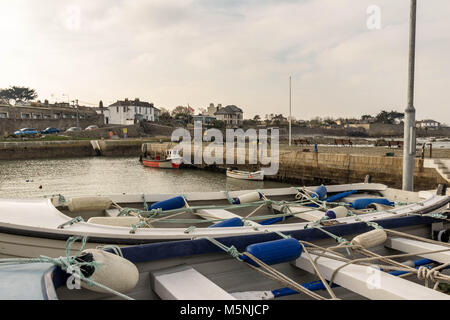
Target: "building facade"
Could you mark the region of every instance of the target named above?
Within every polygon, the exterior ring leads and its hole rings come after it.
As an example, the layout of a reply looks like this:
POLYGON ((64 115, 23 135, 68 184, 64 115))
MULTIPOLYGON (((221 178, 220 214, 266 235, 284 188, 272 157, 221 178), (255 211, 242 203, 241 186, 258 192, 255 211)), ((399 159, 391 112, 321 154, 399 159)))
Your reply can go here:
POLYGON ((18 104, 14 106, 7 104, 0 104, 0 134, 10 133, 21 128, 29 127, 39 129, 44 129, 48 127, 55 127, 64 130, 70 127, 78 126, 84 128, 90 125, 95 125, 102 126, 104 123, 103 115, 97 113, 93 108, 82 106, 75 107, 71 106, 67 103, 57 103, 53 104, 36 102, 30 102, 22 104, 18 104))
POLYGON ((238 126, 242 125, 243 121, 243 110, 234 105, 228 105, 228 106, 218 109, 214 114, 217 120, 224 121, 227 125, 232 126, 238 126))
POLYGON ((440 123, 434 120, 428 119, 420 121, 418 121, 416 123, 416 127, 426 129, 437 129, 440 127, 440 123))
POLYGON ((106 108, 105 113, 105 123, 110 124, 115 124, 130 125, 142 120, 153 121, 159 120, 160 110, 154 107, 153 103, 141 101, 137 98, 133 100, 126 99, 122 101, 119 100, 106 108))

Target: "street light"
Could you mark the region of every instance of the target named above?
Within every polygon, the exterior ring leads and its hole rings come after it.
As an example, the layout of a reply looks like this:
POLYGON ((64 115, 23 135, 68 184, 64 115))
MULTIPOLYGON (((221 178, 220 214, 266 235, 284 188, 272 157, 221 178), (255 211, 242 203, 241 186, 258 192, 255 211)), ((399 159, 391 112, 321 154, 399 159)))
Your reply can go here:
POLYGON ((416 26, 416 14, 417 0, 411 0, 410 9, 410 28, 409 51, 408 83, 408 104, 405 111, 404 132, 403 170, 403 174, 402 189, 408 191, 413 191, 414 185, 414 161, 416 150, 416 134, 415 119, 414 96, 414 86, 415 64, 415 48, 416 26))

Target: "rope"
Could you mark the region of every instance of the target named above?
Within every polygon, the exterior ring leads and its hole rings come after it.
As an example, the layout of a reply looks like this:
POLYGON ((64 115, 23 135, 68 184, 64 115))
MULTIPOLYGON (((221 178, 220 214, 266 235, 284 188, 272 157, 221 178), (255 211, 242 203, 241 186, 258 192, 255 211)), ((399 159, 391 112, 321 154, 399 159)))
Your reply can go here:
POLYGON ((81 222, 85 222, 83 218, 80 216, 78 216, 62 224, 57 227, 58 229, 62 229, 66 226, 69 226, 74 224, 77 223, 81 222))
POLYGON ((234 200, 230 197, 229 192, 225 190, 226 191, 222 191, 225 195, 230 204, 234 205, 232 204, 234 204, 234 200))
POLYGON ((72 275, 76 278, 86 283, 90 286, 96 286, 105 290, 124 299, 133 300, 132 298, 121 293, 84 276, 82 272, 76 273, 75 270, 81 270, 81 268, 85 266, 94 267, 96 270, 101 267, 101 263, 95 261, 87 262, 77 260, 82 252, 85 246, 87 240, 87 236, 82 237, 78 236, 72 236, 66 242, 65 257, 53 258, 41 255, 39 258, 20 258, 0 259, 0 265, 8 265, 32 263, 51 263, 58 267, 67 273, 72 275), (71 256, 70 253, 72 245, 81 238, 81 244, 80 248, 75 255, 71 256))
POLYGON ((122 252, 121 248, 115 245, 104 245, 102 246, 97 246, 96 249, 107 251, 108 250, 112 250, 114 253, 115 254, 123 258, 124 257, 122 252))
POLYGON ((144 210, 147 210, 147 212, 149 207, 146 201, 145 195, 146 194, 142 193, 143 202, 144 206, 144 210))

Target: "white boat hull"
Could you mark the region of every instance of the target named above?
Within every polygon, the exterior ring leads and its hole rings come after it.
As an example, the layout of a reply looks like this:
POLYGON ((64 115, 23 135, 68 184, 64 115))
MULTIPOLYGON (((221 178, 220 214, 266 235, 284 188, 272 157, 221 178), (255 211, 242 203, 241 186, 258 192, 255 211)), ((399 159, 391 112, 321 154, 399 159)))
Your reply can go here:
MULTIPOLYGON (((184 240, 205 237, 215 238, 248 235, 260 235, 273 232, 290 232, 304 229, 310 222, 297 222, 259 226, 255 223, 238 227, 218 228, 198 227, 188 231, 186 227, 165 227, 139 228, 133 233, 129 233, 132 228, 83 222, 78 222, 63 228, 57 228, 62 224, 67 223, 73 219, 60 211, 54 206, 59 206, 58 197, 50 199, 44 199, 22 200, 0 199, 0 255, 7 256, 38 256, 42 254, 52 256, 57 256, 63 254, 65 246, 65 241, 68 237, 76 235, 89 237, 89 242, 95 246, 103 244, 113 244, 123 246, 172 240, 184 240)), ((422 193, 425 198, 420 199, 418 193, 405 193, 400 190, 388 189, 384 185, 374 184, 353 184, 347 185, 327 186, 329 192, 341 192, 351 189, 370 190, 388 194, 393 198, 397 197, 397 201, 413 201, 418 203, 397 207, 384 212, 369 213, 358 217, 359 220, 368 221, 400 217, 429 208, 443 205, 450 198, 443 196, 437 196, 430 193, 422 193)), ((213 203, 219 200, 223 202, 228 197, 222 192, 194 192, 185 194, 187 202, 203 201, 207 200, 213 203)), ((116 203, 120 203, 125 206, 129 203, 138 203, 143 201, 143 194, 122 195, 108 196, 116 203)), ((260 190, 268 197, 292 196, 297 193, 297 188, 281 188, 260 190)), ((178 194, 156 194, 152 195, 144 195, 146 202, 150 203, 172 198, 178 194)), ((357 222, 357 218, 353 217, 336 218, 337 222, 347 224, 357 222)), ((229 196, 234 198, 254 190, 230 191, 229 196)), ((213 210, 207 214, 219 214, 213 210)))
POLYGON ((226 175, 231 178, 247 180, 255 180, 260 181, 264 180, 264 173, 263 171, 249 172, 234 170, 227 170, 226 175))

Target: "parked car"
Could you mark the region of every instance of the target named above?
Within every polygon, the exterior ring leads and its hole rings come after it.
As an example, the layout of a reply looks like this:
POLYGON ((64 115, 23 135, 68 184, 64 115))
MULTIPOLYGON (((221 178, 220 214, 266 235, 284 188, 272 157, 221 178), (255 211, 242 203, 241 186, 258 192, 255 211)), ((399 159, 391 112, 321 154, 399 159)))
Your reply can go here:
POLYGON ((87 131, 96 129, 100 128, 96 125, 92 125, 88 126, 86 129, 85 127, 85 131, 87 131))
POLYGON ((13 133, 16 136, 26 136, 28 135, 33 136, 38 134, 38 130, 34 128, 23 128, 18 130, 13 133))
POLYGON ((64 132, 78 132, 82 131, 82 128, 78 127, 71 127, 64 132))
POLYGON ((51 127, 49 127, 43 130, 41 130, 41 134, 51 134, 58 133, 61 131, 57 128, 51 127))

